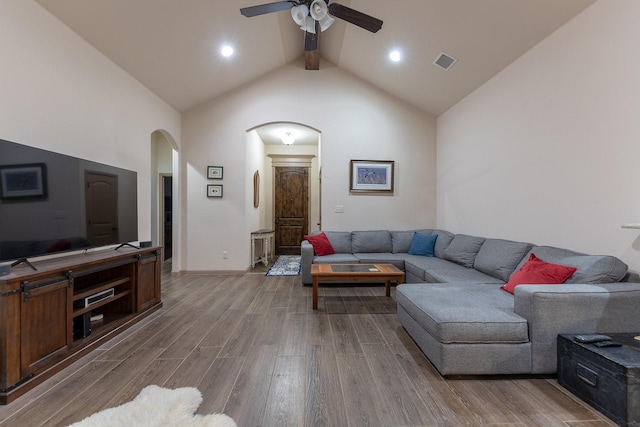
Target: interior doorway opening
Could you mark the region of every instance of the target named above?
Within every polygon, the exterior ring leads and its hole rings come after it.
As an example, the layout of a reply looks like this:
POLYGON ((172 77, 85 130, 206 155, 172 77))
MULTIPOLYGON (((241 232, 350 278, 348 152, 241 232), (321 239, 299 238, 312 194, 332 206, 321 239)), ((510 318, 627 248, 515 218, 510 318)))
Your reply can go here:
POLYGON ((318 130, 304 124, 288 122, 273 122, 258 126, 248 131, 248 167, 253 176, 259 176, 260 180, 259 186, 253 185, 247 187, 259 188, 258 198, 259 202, 256 206, 253 194, 249 201, 253 206, 247 217, 247 224, 251 231, 265 229, 275 231, 274 242, 275 255, 286 254, 299 254, 300 243, 304 235, 321 227, 320 210, 320 159, 321 134, 318 130), (257 167, 258 175, 254 171, 257 167))
POLYGON ((170 175, 162 174, 161 198, 163 205, 162 210, 163 214, 162 218, 163 226, 162 225, 163 233, 163 261, 166 261, 172 258, 172 253, 173 249, 172 242, 173 226, 172 228, 173 206, 172 188, 173 186, 173 177, 170 175))
POLYGON ((152 244, 163 248, 163 260, 173 273, 181 270, 180 244, 181 234, 178 226, 181 215, 179 208, 180 204, 180 164, 179 149, 173 137, 166 130, 156 130, 151 135, 151 174, 150 178, 151 188, 151 238, 152 244))

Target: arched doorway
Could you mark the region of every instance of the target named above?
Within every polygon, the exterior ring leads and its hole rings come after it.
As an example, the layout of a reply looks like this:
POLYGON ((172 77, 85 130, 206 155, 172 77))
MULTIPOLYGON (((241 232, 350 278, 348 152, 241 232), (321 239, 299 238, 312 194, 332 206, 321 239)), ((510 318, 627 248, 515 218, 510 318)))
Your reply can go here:
POLYGON ((179 184, 178 162, 179 157, 178 148, 172 136, 163 130, 156 130, 151 135, 151 228, 151 238, 153 243, 163 247, 163 261, 172 263, 172 271, 179 271, 180 265, 178 238, 180 230, 175 226, 180 223, 176 220, 180 217, 178 192, 179 184))
POLYGON ((255 222, 255 229, 272 229, 276 231, 276 254, 299 253, 300 234, 320 228, 320 155, 321 133, 316 129, 304 124, 289 122, 271 122, 256 127, 250 130, 250 140, 260 140, 260 147, 250 145, 255 153, 250 153, 249 157, 254 156, 259 157, 261 178, 259 215, 250 219, 255 222), (292 198, 300 208, 304 219, 289 212, 294 204, 290 203, 292 198), (305 187, 299 190, 293 190, 295 194, 287 196, 282 193, 301 186, 305 187), (289 202, 279 203, 278 197, 285 197, 289 202), (286 145, 286 139, 293 137, 293 142, 286 145), (292 178, 292 182, 281 180, 285 177, 292 178), (283 206, 287 212, 283 216, 281 211, 283 206))

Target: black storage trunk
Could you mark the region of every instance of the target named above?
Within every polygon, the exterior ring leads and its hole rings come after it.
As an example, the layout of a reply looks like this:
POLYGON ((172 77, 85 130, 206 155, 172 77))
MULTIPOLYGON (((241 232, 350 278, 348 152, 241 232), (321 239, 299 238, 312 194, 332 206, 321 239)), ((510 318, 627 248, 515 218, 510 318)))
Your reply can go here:
POLYGON ((594 407, 617 423, 622 426, 640 427, 640 341, 634 340, 640 333, 634 334, 605 334, 612 337, 614 341, 623 343, 623 347, 605 347, 599 348, 591 344, 584 344, 578 343, 573 340, 574 335, 558 335, 558 382, 574 394, 594 407))

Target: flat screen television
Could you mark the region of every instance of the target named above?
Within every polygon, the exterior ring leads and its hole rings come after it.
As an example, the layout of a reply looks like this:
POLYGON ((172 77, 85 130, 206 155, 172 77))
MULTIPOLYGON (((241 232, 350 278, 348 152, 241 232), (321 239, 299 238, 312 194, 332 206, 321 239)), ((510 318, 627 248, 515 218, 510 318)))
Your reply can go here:
POLYGON ((136 172, 20 144, 0 139, 0 262, 22 260, 43 255, 137 241, 138 237, 137 202, 137 176, 136 172))

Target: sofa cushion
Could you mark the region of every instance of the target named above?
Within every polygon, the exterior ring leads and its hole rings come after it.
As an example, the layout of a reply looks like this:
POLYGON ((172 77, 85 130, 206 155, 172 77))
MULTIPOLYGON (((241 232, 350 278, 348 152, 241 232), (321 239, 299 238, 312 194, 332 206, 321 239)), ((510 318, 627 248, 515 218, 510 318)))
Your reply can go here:
POLYGON ((476 256, 480 249, 485 239, 480 237, 468 236, 470 235, 457 234, 444 251, 444 258, 448 260, 469 268, 473 267, 476 256))
POLYGON ((352 253, 351 236, 351 232, 346 232, 326 231, 325 233, 336 253, 345 253, 350 254, 352 253))
POLYGON ((314 254, 320 256, 334 254, 335 252, 325 233, 321 233, 314 235, 305 235, 304 238, 312 245, 314 250, 314 254))
POLYGON ((430 270, 436 267, 441 264, 445 265, 447 264, 451 264, 450 262, 436 257, 428 257, 406 254, 405 257, 405 273, 411 273, 414 277, 419 277, 421 281, 426 281, 425 276, 425 271, 430 270))
POLYGON ((604 283, 617 282, 624 279, 628 269, 627 265, 617 258, 612 256, 594 255, 588 255, 560 248, 545 246, 533 246, 526 258, 521 261, 518 267, 519 268, 527 261, 531 253, 535 253, 537 257, 547 262, 564 265, 577 267, 577 271, 564 283, 577 283, 581 284, 604 283))
POLYGON ((538 258, 535 254, 531 253, 527 262, 516 272, 512 275, 507 284, 500 288, 512 294, 513 294, 515 287, 521 284, 561 284, 566 282, 576 270, 575 267, 556 264, 546 262, 538 258))
POLYGON ((435 243, 437 239, 438 235, 428 235, 416 232, 415 232, 413 236, 411 244, 408 253, 414 255, 434 257, 435 255, 434 251, 435 243))
POLYGON ((407 254, 378 253, 355 253, 353 255, 358 259, 359 264, 391 264, 401 270, 405 271, 405 259, 407 254))
POLYGON ((436 257, 440 258, 444 258, 444 252, 453 239, 454 238, 454 234, 444 230, 435 229, 431 234, 437 234, 438 236, 434 248, 434 252, 436 257))
POLYGON ((484 273, 500 279, 506 283, 516 267, 529 251, 533 245, 527 243, 498 239, 486 239, 478 252, 474 262, 474 268, 484 273))
POLYGON ((428 257, 412 255, 406 255, 405 262, 405 271, 416 277, 426 282, 433 283, 461 282, 468 283, 491 283, 499 285, 504 284, 504 281, 485 274, 474 269, 464 267, 446 260, 435 257, 428 257))
POLYGON ((334 253, 336 254, 321 256, 314 256, 312 263, 321 264, 359 264, 360 260, 352 254, 342 253, 334 253))
POLYGON ((449 262, 448 265, 433 269, 429 269, 424 272, 425 282, 436 283, 447 283, 451 282, 474 283, 478 283, 485 284, 489 283, 496 284, 504 284, 501 280, 485 274, 474 269, 461 266, 449 262))
POLYGON ((387 230, 378 230, 374 231, 353 231, 351 234, 352 253, 379 253, 383 252, 392 253, 392 248, 391 233, 387 230))
POLYGON ((410 247, 414 232, 415 231, 391 231, 392 245, 392 253, 407 253, 410 247))
POLYGON ((448 284, 403 284, 396 288, 397 303, 422 327, 440 343, 523 343, 529 340, 527 320, 513 312, 514 301, 513 296, 500 290, 497 285, 452 283, 448 284))

